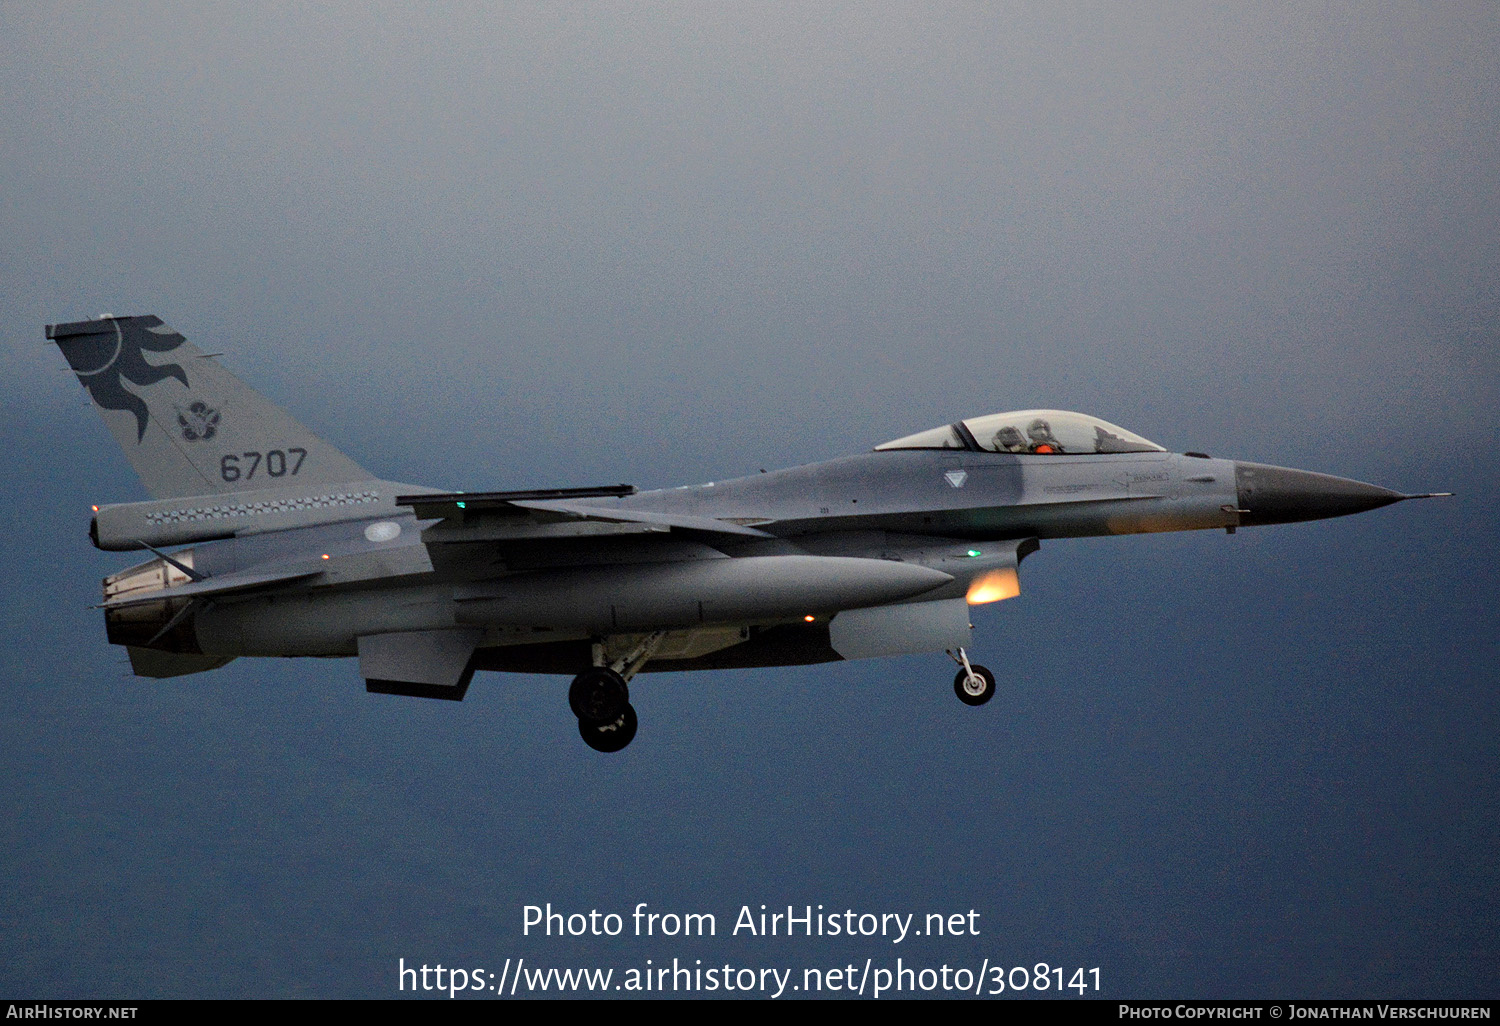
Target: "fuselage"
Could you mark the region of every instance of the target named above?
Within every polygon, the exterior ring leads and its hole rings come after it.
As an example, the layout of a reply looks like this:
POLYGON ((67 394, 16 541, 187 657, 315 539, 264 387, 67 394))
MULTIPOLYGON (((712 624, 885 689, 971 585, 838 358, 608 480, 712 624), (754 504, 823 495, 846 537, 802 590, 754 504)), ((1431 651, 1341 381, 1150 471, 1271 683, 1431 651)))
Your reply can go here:
MULTIPOLYGON (((160 604, 112 611, 106 616, 112 642, 208 656, 354 656, 361 636, 460 629, 482 630, 476 662, 481 668, 567 671, 587 662, 599 640, 665 630, 669 637, 650 670, 814 662, 839 657, 829 642, 829 624, 842 610, 964 598, 973 603, 1014 596, 1019 562, 1046 539, 1225 528, 1338 515, 1399 500, 1401 493, 1325 475, 1161 450, 1065 455, 899 447, 729 480, 575 502, 579 517, 659 516, 669 523, 733 525, 744 533, 720 534, 631 520, 537 543, 535 535, 470 526, 443 534, 396 500, 409 487, 370 481, 334 493, 361 495, 359 504, 263 500, 279 516, 345 517, 331 522, 255 531, 201 543, 173 558, 214 581, 246 574, 286 573, 286 585, 218 595, 160 633, 185 606, 188 578, 158 559, 111 579, 158 575, 165 584, 160 604)), ((215 530, 212 510, 174 517, 148 512, 109 510, 117 533, 130 516, 190 533, 215 530)))
POLYGON ((595 500, 628 508, 686 513, 759 525, 783 538, 874 530, 981 540, 1033 537, 1041 539, 1228 527, 1239 525, 1235 462, 1158 452, 1087 455, 1024 455, 977 451, 904 449, 865 453, 815 464, 700 485, 646 492, 615 500, 595 500))
MULTIPOLYGON (((667 628, 682 636, 681 659, 657 658, 652 670, 751 659, 753 664, 838 658, 826 644, 827 621, 843 607, 964 596, 983 575, 1010 571, 1041 539, 1232 527, 1239 523, 1234 462, 1159 452, 1058 456, 895 449, 729 480, 588 501, 590 507, 681 514, 755 527, 764 537, 628 534, 562 540, 543 546, 491 541, 450 547, 435 563, 428 559, 419 521, 381 495, 364 518, 205 542, 177 556, 211 577, 300 563, 320 571, 318 578, 276 592, 218 598, 156 644, 213 656, 355 654, 358 636, 478 624, 485 629, 482 664, 519 668, 565 667, 601 633, 667 628), (395 524, 401 529, 394 539, 371 541, 371 524, 395 524), (745 582, 753 558, 763 582, 745 582), (779 641, 746 646, 771 631, 779 641)), ((111 640, 140 646, 163 620, 167 607, 148 617, 139 612, 112 621, 111 640)))

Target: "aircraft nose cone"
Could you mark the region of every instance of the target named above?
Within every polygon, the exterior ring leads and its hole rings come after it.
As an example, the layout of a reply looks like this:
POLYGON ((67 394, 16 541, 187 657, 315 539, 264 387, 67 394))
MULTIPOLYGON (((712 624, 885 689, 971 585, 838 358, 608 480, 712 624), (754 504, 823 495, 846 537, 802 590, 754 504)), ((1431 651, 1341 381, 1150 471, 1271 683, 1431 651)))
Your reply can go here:
POLYGON ((1408 498, 1404 494, 1371 484, 1324 474, 1247 462, 1235 461, 1238 505, 1241 509, 1240 524, 1246 526, 1286 523, 1327 518, 1357 513, 1381 507, 1408 498))

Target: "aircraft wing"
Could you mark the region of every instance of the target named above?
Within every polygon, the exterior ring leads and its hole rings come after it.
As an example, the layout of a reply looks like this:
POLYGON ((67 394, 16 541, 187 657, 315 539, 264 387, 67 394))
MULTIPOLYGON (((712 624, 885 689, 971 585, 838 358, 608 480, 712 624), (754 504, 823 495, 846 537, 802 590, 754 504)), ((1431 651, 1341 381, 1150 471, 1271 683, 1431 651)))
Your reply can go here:
POLYGON ((592 488, 472 493, 428 494, 396 497, 397 505, 412 508, 419 519, 436 519, 442 521, 427 530, 429 541, 515 540, 607 534, 630 534, 679 531, 767 538, 773 536, 752 527, 707 517, 634 510, 597 505, 582 501, 591 498, 618 498, 636 492, 630 484, 592 488))

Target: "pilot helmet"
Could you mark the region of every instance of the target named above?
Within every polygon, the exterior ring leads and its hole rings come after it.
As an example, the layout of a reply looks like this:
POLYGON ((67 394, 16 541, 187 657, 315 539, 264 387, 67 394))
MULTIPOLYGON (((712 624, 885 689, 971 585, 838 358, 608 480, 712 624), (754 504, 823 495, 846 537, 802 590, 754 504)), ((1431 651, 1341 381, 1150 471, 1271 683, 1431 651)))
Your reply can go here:
POLYGON ((1026 443, 1019 429, 1012 425, 1005 425, 998 430, 994 438, 997 449, 1012 452, 1019 452, 1025 448, 1026 443))
POLYGON ((1027 433, 1033 442, 1044 442, 1055 443, 1056 440, 1047 421, 1038 417, 1028 426, 1027 433))

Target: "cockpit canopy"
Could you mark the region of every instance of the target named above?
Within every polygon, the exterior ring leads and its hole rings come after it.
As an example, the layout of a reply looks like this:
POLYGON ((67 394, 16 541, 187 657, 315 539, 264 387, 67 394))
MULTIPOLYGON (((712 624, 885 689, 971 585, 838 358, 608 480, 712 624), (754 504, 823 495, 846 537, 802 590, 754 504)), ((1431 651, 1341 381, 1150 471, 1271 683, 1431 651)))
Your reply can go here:
POLYGON ((1023 454, 1063 455, 1145 452, 1163 452, 1163 448, 1118 426, 1080 413, 1055 410, 1023 410, 967 419, 955 424, 920 432, 879 445, 877 451, 897 449, 966 449, 1023 454))

